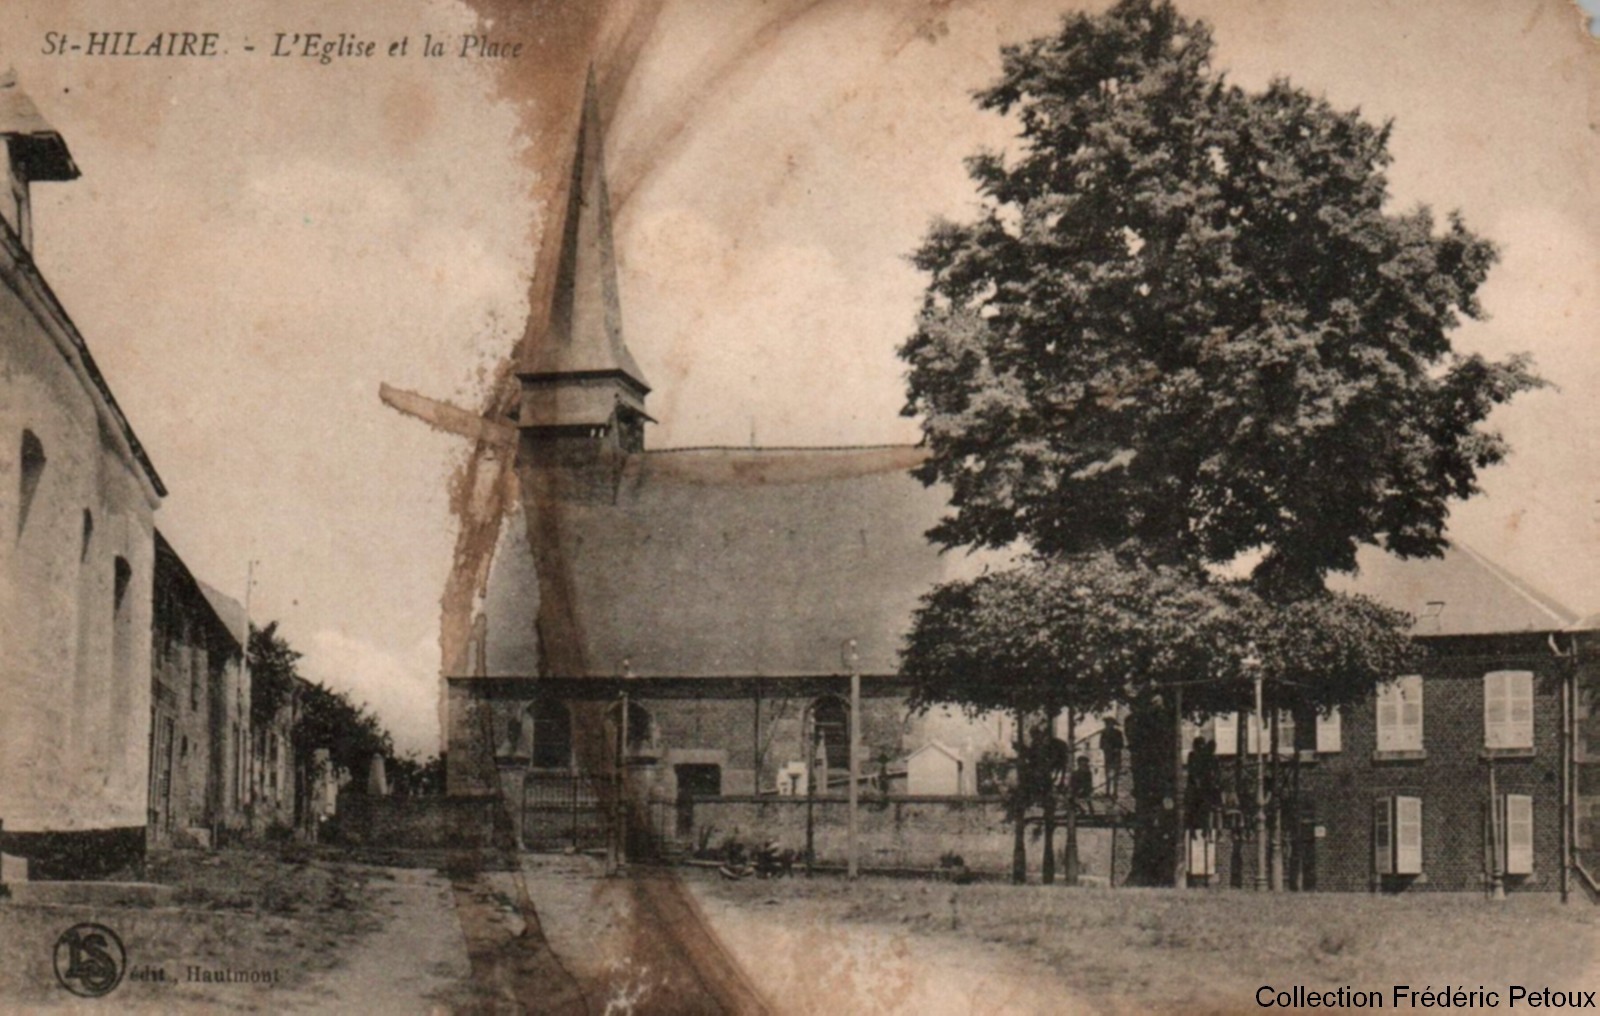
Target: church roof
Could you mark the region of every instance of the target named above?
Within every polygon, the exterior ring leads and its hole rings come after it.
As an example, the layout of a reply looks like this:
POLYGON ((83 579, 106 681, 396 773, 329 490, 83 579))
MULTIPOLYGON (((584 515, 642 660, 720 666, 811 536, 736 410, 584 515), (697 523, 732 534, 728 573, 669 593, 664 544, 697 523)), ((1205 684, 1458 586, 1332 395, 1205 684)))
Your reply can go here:
MULTIPOLYGON (((487 677, 799 677, 848 673, 844 644, 854 637, 860 672, 887 676, 898 671, 898 652, 919 598, 936 584, 1005 564, 1004 555, 938 551, 923 535, 947 511, 947 490, 922 486, 909 472, 927 453, 913 446, 840 449, 696 449, 647 452, 626 457, 616 473, 575 501, 562 500, 508 517, 486 589, 487 677)), ((1511 634, 1566 630, 1579 619, 1571 611, 1463 544, 1451 543, 1442 559, 1400 560, 1371 547, 1361 552, 1359 574, 1331 578, 1333 589, 1364 594, 1415 615, 1418 636, 1511 634)))
POLYGON ((604 503, 556 505, 552 511, 510 518, 491 573, 485 607, 489 631, 487 659, 489 676, 532 676, 541 672, 533 619, 537 613, 552 676, 702 676, 793 676, 847 673, 844 643, 855 637, 860 670, 871 675, 896 673, 900 641, 919 597, 937 583, 979 570, 979 559, 956 550, 942 555, 923 536, 945 509, 947 492, 925 487, 908 472, 926 453, 910 446, 845 449, 710 449, 648 452, 631 457, 604 503), (560 552, 540 577, 528 536, 530 520, 560 552))
POLYGON ((61 135, 44 119, 28 95, 20 88, 14 69, 7 69, 0 73, 0 135, 13 140, 13 153, 31 180, 63 181, 77 178, 80 174, 61 135))
POLYGON ((521 376, 535 378, 563 375, 624 375, 644 393, 650 389, 623 338, 610 208, 603 159, 603 134, 595 85, 591 74, 586 90, 560 234, 561 248, 549 321, 542 335, 536 336, 521 376))
POLYGON ((1412 614, 1417 620, 1412 632, 1418 636, 1481 635, 1562 631, 1579 621, 1577 614, 1512 573, 1459 541, 1451 541, 1442 557, 1402 560, 1369 546, 1358 553, 1358 572, 1353 576, 1331 576, 1327 585, 1337 591, 1360 593, 1412 614))

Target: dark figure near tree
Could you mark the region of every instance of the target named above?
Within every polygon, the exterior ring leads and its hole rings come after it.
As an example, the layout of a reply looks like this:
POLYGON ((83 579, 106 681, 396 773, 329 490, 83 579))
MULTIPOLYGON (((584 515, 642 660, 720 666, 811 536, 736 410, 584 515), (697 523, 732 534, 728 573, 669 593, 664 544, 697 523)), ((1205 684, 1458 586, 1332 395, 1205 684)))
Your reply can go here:
POLYGON ((1076 764, 1071 777, 1071 792, 1075 805, 1079 811, 1089 814, 1094 814, 1093 799, 1094 779, 1089 755, 1077 755, 1076 764))
POLYGON ((1108 785, 1108 793, 1114 800, 1117 796, 1122 756, 1125 746, 1125 738, 1116 718, 1112 716, 1104 717, 1100 743, 1108 785))
POLYGON ((1193 741, 1189 760, 1188 807, 1188 828, 1206 828, 1220 802, 1221 790, 1220 770, 1214 742, 1202 736, 1198 736, 1193 741))

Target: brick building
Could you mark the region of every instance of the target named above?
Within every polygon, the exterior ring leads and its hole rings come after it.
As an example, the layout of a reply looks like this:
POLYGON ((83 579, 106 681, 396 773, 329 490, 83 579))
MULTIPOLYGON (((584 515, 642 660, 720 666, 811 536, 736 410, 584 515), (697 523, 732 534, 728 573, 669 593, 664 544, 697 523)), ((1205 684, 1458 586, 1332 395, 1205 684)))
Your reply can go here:
POLYGON ((153 513, 167 492, 80 333, 32 259, 31 188, 38 182, 74 180, 80 173, 60 135, 43 119, 9 72, 0 76, 0 432, 0 647, 0 683, 7 695, 0 717, 0 808, 5 853, 34 857, 40 870, 66 873, 116 869, 143 849, 146 826, 154 544, 153 513))
POLYGON ((1577 789, 1588 768, 1586 707, 1577 692, 1590 681, 1585 640, 1592 625, 1469 548, 1454 543, 1442 558, 1401 562, 1369 549, 1360 555, 1358 575, 1332 583, 1412 613, 1424 657, 1415 674, 1401 675, 1362 702, 1326 717, 1280 718, 1277 757, 1272 757, 1270 732, 1240 728, 1235 716, 1220 717, 1196 731, 1212 738, 1240 802, 1237 830, 1218 831, 1210 871, 1201 852, 1194 851, 1190 873, 1226 884, 1251 884, 1255 873, 1252 815, 1255 759, 1266 756, 1268 786, 1280 788, 1282 809, 1272 805, 1270 822, 1281 815, 1282 876, 1290 887, 1330 890, 1481 890, 1498 872, 1507 891, 1556 889, 1563 869, 1563 835, 1583 846, 1577 819, 1588 805, 1577 789))

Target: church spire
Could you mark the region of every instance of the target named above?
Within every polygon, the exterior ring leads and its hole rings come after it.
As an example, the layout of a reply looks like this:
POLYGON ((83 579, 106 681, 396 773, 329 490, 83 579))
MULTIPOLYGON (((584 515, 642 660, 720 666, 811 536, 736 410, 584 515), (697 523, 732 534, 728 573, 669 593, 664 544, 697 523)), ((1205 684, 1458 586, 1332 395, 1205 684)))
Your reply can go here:
POLYGON ((603 135, 592 68, 586 85, 581 118, 560 233, 560 252, 548 325, 519 375, 523 383, 521 426, 536 437, 609 436, 627 452, 641 449, 644 399, 650 389, 623 339, 610 210, 603 163, 603 135))

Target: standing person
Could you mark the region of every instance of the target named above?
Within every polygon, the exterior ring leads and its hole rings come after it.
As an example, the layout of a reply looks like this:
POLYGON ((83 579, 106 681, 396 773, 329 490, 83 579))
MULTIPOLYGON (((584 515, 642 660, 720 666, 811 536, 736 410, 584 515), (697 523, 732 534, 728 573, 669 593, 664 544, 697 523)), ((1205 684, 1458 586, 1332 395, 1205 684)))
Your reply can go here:
POLYGON ((1117 796, 1122 755, 1125 747, 1125 737, 1115 717, 1108 716, 1104 718, 1100 741, 1105 770, 1107 775, 1109 796, 1115 800, 1117 796))
POLYGON ((1071 792, 1077 807, 1088 814, 1094 814, 1092 799, 1094 782, 1090 759, 1087 754, 1079 754, 1076 760, 1076 765, 1071 776, 1071 792))
POLYGON ((1194 738, 1189 760, 1190 828, 1207 828, 1213 811, 1218 803, 1221 785, 1219 766, 1214 742, 1202 736, 1194 738))

